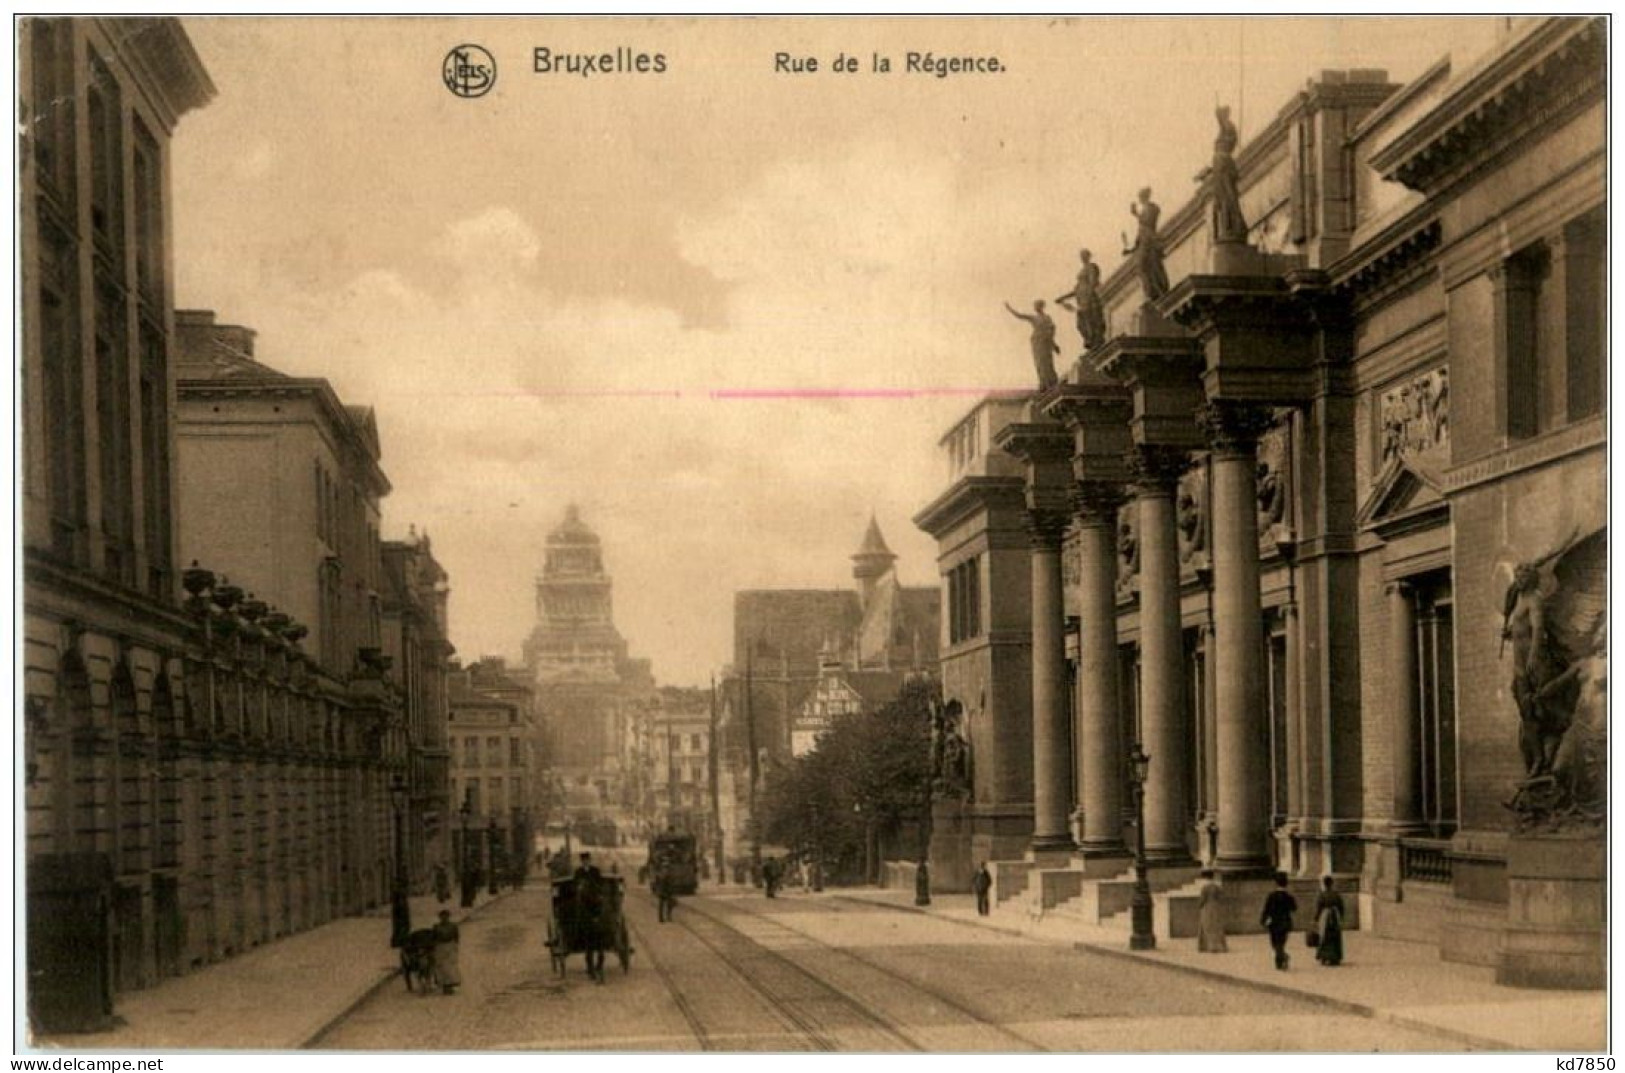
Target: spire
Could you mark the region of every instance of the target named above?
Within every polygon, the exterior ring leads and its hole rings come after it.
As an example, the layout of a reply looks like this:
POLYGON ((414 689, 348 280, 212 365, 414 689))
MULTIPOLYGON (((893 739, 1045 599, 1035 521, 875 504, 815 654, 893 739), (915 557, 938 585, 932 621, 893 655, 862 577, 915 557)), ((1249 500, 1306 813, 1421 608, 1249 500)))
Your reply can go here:
POLYGON ((881 533, 873 513, 860 548, 851 557, 854 564, 853 571, 854 578, 860 580, 869 580, 880 576, 888 570, 897 557, 888 547, 881 533))
POLYGON ((854 560, 864 557, 883 557, 890 561, 895 560, 896 556, 891 552, 882 535, 872 510, 867 529, 861 545, 857 553, 853 556, 854 560))

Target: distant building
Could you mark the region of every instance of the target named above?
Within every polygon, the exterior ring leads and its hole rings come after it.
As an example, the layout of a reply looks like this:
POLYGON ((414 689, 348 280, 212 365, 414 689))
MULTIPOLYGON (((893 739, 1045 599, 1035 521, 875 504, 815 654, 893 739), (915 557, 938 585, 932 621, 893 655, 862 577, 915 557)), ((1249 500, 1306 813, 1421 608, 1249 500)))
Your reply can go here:
POLYGON ((503 660, 489 657, 463 668, 454 662, 448 674, 448 740, 451 756, 451 799, 457 803, 453 830, 480 832, 483 840, 462 843, 462 836, 453 837, 452 857, 460 861, 461 844, 484 854, 482 867, 491 867, 490 845, 501 847, 497 856, 514 862, 529 856, 530 833, 539 828, 545 784, 532 689, 524 679, 509 670, 503 660))
POLYGON ((858 549, 851 557, 855 587, 843 590, 800 589, 748 590, 735 593, 734 660, 719 684, 719 807, 727 857, 734 860, 749 852, 748 826, 752 802, 780 766, 811 749, 817 735, 841 712, 855 705, 867 711, 894 698, 910 673, 936 673, 940 626, 940 596, 936 587, 903 587, 896 574, 896 557, 872 516, 858 549))
POLYGON ((637 731, 642 808, 639 812, 652 834, 671 826, 700 837, 704 846, 713 828, 711 786, 712 694, 708 688, 661 687, 638 724, 637 731))
POLYGON ((448 663, 455 650, 449 640, 448 605, 450 588, 447 573, 434 557, 428 532, 418 535, 414 528, 404 540, 383 542, 383 651, 391 663, 390 678, 399 685, 405 706, 408 747, 407 781, 411 800, 409 812, 416 822, 406 825, 409 872, 415 890, 426 890, 436 864, 449 864, 451 857, 450 834, 458 800, 451 796, 448 736, 448 663))
POLYGON ((571 504, 562 523, 548 535, 543 569, 536 583, 536 626, 524 645, 524 661, 544 717, 544 740, 551 770, 564 782, 572 800, 593 799, 597 808, 618 809, 623 803, 630 712, 653 694, 653 678, 648 661, 629 658, 627 644, 613 623, 612 578, 605 569, 600 538, 582 521, 577 507, 571 504))
POLYGON ((736 709, 744 676, 749 670, 758 745, 778 761, 790 756, 793 718, 818 684, 824 657, 832 651, 843 667, 853 671, 892 673, 898 677, 913 669, 934 670, 938 656, 940 597, 936 587, 904 587, 895 573, 896 555, 888 548, 875 519, 871 518, 858 550, 852 555, 854 588, 833 590, 811 589, 744 590, 734 594, 734 660, 722 688, 736 709))

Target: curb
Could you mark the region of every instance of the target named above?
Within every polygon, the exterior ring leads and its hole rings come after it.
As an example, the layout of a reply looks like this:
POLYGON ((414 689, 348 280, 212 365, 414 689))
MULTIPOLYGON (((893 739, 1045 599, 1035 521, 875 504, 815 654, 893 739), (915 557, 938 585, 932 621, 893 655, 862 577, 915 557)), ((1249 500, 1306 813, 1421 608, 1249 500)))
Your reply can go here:
MULTIPOLYGON (((1365 1004, 1281 985, 1236 976, 1187 964, 1163 961, 1147 955, 1114 948, 1087 941, 1073 941, 1070 945, 1074 949, 1196 976, 1276 996, 1298 999, 1349 1014, 1451 1039, 1479 1050, 1507 1053, 1530 1053, 1528 1049, 1519 1047, 1506 1041, 1472 1034, 1365 1004)), ((890 903, 849 895, 835 895, 837 900, 870 907, 926 916, 958 925, 1043 942, 1047 941, 1021 929, 935 914, 922 907, 890 903)))
MULTIPOLYGON (((384 971, 381 976, 365 986, 335 1013, 325 1018, 314 1031, 309 1033, 302 1040, 292 1043, 287 1050, 312 1050, 329 1032, 358 1008, 400 977, 401 969, 397 966, 384 971)), ((490 906, 515 893, 514 887, 503 892, 470 909, 455 921, 460 924, 474 919, 490 906)))

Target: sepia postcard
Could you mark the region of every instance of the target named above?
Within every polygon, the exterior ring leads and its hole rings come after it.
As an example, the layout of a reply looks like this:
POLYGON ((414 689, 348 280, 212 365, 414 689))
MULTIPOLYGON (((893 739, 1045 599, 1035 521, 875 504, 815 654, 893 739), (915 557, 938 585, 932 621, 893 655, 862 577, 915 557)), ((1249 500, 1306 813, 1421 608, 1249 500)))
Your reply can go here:
POLYGON ((1611 1070, 1608 827, 1608 16, 1358 17, 83 17, 14 18, 16 108, 14 1020, 14 1069, 155 1070, 283 1061, 493 1062, 497 1053, 737 1054, 1130 1054, 1157 1063, 1212 1056, 1531 1055, 1562 1070, 1611 1070))

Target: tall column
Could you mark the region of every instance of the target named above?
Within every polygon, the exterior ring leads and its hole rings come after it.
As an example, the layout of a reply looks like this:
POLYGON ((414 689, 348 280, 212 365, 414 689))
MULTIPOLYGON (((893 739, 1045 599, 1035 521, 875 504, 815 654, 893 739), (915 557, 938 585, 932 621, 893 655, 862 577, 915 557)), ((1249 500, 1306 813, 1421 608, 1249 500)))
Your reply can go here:
POLYGON ((1218 771, 1218 868, 1228 871, 1247 871, 1266 867, 1269 861, 1268 828, 1267 710, 1262 691, 1263 638, 1259 578, 1256 469, 1256 439, 1271 422, 1268 410, 1217 400, 1208 403, 1204 415, 1212 446, 1212 487, 1214 602, 1216 640, 1218 771))
POLYGON ((1186 860, 1189 856, 1185 830, 1187 819, 1186 784, 1190 759, 1184 732, 1184 656, 1181 625, 1178 548, 1174 498, 1177 479, 1189 456, 1182 450, 1141 446, 1133 457, 1139 525, 1140 577, 1141 718, 1142 746, 1152 759, 1145 794, 1146 851, 1152 861, 1186 860))
POLYGON ((1031 846, 1034 850, 1068 850, 1073 845, 1068 825, 1068 760, 1070 749, 1070 720, 1067 708, 1066 672, 1063 629, 1064 617, 1060 555, 1067 519, 1063 513, 1032 508, 1027 515, 1031 539, 1032 621, 1032 694, 1034 766, 1034 827, 1031 846))
POLYGON ((1397 833, 1409 833, 1420 829, 1418 729, 1417 662, 1414 600, 1411 586, 1400 581, 1388 585, 1389 666, 1388 674, 1391 687, 1393 798, 1392 829, 1397 833))
POLYGON ((1116 512, 1123 499, 1119 485, 1087 480, 1078 487, 1080 655, 1077 686, 1080 733, 1076 751, 1084 819, 1082 848, 1086 856, 1113 856, 1127 853, 1122 837, 1122 778, 1125 749, 1122 741, 1116 634, 1116 512))

